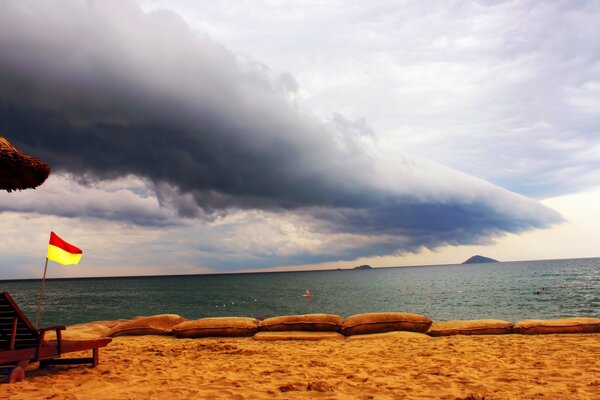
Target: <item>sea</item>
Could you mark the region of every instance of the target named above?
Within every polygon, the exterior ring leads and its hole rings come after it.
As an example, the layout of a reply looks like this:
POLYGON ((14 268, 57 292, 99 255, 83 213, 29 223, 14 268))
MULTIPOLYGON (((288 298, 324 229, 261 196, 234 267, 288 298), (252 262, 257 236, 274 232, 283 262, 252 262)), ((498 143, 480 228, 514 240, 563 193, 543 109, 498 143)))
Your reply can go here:
MULTIPOLYGON (((357 313, 398 311, 422 314, 436 321, 460 319, 501 319, 515 322, 519 320, 573 317, 600 317, 600 258, 549 260, 430 266, 288 272, 98 278, 50 279, 46 281, 40 325, 68 325, 100 320, 110 320, 160 314, 178 314, 190 319, 220 316, 245 316, 263 319, 271 316, 316 313, 330 313, 346 317, 357 313), (312 297, 304 297, 305 288, 311 289, 312 297)), ((40 280, 0 280, 0 291, 8 291, 33 322, 40 289, 40 280)))

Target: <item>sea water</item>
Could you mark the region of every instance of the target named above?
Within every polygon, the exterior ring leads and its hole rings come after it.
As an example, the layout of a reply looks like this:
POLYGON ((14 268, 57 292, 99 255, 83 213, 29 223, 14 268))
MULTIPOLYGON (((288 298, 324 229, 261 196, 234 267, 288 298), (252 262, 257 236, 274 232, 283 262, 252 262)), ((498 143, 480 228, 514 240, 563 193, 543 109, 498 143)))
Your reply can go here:
MULTIPOLYGON (((46 280, 41 325, 66 325, 91 321, 170 313, 179 314, 189 319, 214 316, 246 316, 260 318, 281 315, 316 313, 329 313, 347 316, 358 313, 392 311, 419 313, 436 320, 467 319, 503 319, 515 322, 522 319, 555 318, 581 316, 600 317, 600 258, 513 262, 481 264, 323 271, 144 277, 57 279, 46 280), (308 287, 313 295, 309 298, 302 296, 308 287)), ((29 317, 34 320, 40 285, 40 280, 0 280, 0 290, 9 292, 29 317)))

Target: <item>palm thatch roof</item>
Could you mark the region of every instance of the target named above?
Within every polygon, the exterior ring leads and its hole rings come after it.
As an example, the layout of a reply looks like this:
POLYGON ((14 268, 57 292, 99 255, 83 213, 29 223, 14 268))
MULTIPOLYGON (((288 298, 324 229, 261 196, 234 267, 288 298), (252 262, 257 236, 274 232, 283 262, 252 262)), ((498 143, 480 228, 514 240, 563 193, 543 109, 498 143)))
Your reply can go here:
POLYGON ((9 192, 16 190, 32 189, 42 184, 48 177, 51 170, 49 165, 36 158, 27 155, 21 152, 16 148, 4 137, 0 136, 0 190, 5 190, 9 192))

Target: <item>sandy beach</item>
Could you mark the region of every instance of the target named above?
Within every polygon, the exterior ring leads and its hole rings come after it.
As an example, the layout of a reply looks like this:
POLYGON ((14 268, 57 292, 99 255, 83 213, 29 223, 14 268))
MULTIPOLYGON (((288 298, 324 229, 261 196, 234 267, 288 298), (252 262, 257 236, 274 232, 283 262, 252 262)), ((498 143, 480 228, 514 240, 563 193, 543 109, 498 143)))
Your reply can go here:
POLYGON ((59 366, 40 371, 35 364, 28 367, 26 381, 10 385, 0 385, 0 398, 19 399, 286 399, 313 398, 336 399, 541 399, 600 399, 600 334, 542 335, 513 335, 491 336, 457 336, 434 338, 423 336, 408 337, 394 336, 361 340, 283 341, 258 341, 251 338, 227 338, 179 339, 168 336, 117 337, 101 353, 100 365, 94 369, 87 366, 59 366))

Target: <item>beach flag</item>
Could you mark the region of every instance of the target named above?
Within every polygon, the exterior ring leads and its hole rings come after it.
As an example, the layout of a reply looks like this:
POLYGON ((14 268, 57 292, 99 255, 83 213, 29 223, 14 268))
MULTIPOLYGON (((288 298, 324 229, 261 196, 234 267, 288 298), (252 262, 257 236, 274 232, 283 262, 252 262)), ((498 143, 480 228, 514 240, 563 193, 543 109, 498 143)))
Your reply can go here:
POLYGON ((82 256, 83 252, 82 250, 68 243, 59 237, 53 232, 51 232, 50 237, 47 255, 47 259, 65 265, 78 264, 82 256))

